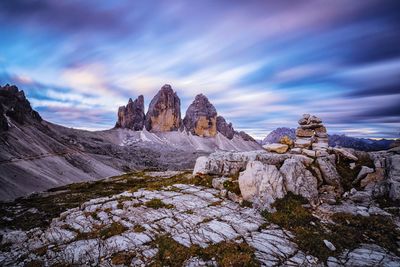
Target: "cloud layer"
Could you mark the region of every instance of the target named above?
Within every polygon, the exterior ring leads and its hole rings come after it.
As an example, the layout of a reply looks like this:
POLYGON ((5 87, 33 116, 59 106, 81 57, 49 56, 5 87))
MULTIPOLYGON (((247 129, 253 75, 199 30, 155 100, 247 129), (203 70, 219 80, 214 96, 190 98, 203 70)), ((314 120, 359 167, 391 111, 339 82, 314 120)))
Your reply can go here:
POLYGON ((219 114, 223 115, 239 129, 261 138, 275 128, 284 126, 295 127, 301 113, 313 113, 320 116, 328 126, 330 131, 361 137, 399 137, 400 129, 400 18, 400 2, 395 0, 335 1, 182 1, 95 1, 5 0, 0 2, 0 35, 4 37, 0 43, 0 83, 16 83, 25 90, 34 107, 48 120, 68 126, 89 129, 105 129, 114 126, 118 106, 126 103, 128 98, 144 93, 146 105, 163 84, 170 83, 181 98, 183 113, 196 94, 204 92, 214 104, 219 114))

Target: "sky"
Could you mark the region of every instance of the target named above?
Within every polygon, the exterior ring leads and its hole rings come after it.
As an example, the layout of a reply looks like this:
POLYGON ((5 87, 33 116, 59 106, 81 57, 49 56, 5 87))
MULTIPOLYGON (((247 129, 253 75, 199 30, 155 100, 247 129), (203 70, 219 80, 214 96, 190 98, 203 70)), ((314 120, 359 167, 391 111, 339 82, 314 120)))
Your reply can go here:
POLYGON ((382 138, 395 138, 400 136, 400 1, 378 0, 351 1, 347 0, 245 1, 234 0, 170 1, 145 0, 141 1, 59 0, 1 0, 0 5, 0 84, 15 84, 25 92, 32 105, 46 120, 66 126, 91 130, 108 129, 115 125, 118 107, 127 104, 129 97, 136 98, 140 93, 144 95, 146 109, 152 98, 164 84, 170 84, 180 97, 182 116, 196 95, 203 92, 216 107, 218 113, 234 124, 235 130, 244 130, 256 138, 263 138, 276 127, 297 127, 297 121, 304 112, 320 116, 330 133, 339 133, 357 137, 382 138))

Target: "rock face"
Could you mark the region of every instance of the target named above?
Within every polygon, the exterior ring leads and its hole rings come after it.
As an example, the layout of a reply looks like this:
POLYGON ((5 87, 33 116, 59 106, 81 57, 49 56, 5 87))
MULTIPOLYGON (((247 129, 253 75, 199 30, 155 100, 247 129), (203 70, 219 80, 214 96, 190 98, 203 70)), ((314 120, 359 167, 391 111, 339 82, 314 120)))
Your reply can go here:
POLYGON ((235 134, 235 130, 233 128, 232 123, 227 123, 224 117, 221 116, 217 116, 216 125, 217 123, 217 131, 219 132, 229 139, 231 139, 233 138, 235 134))
POLYGON ((294 159, 286 159, 280 170, 283 176, 286 190, 302 196, 309 200, 312 204, 316 204, 318 199, 318 183, 317 178, 314 177, 310 171, 306 169, 305 165, 299 161, 294 159))
POLYGON ((203 137, 211 137, 217 135, 217 113, 215 108, 209 101, 207 97, 202 94, 198 94, 195 98, 191 105, 187 109, 185 117, 183 120, 183 125, 185 129, 195 135, 203 137))
POLYGON ((239 180, 239 184, 243 199, 249 201, 253 202, 255 206, 263 209, 272 210, 271 205, 274 203, 276 199, 285 197, 286 191, 283 182, 282 176, 278 169, 273 165, 266 165, 259 161, 252 161, 247 164, 246 170, 240 173, 239 180))
POLYGON ((160 90, 152 100, 145 118, 145 126, 148 131, 156 132, 160 132, 175 131, 179 129, 181 125, 180 98, 177 95, 173 90, 170 85, 166 84, 160 90))
POLYGON ((386 159, 386 163, 388 172, 389 194, 389 197, 393 200, 400 200, 400 154, 392 154, 386 159))
POLYGON ((121 106, 118 111, 118 120, 115 127, 118 128, 126 128, 131 129, 136 131, 143 130, 145 118, 144 107, 144 99, 142 94, 136 99, 134 101, 130 98, 128 103, 125 108, 125 106, 121 106))
POLYGON ((263 145, 263 148, 270 152, 275 152, 280 154, 285 153, 286 153, 289 147, 288 145, 284 144, 279 144, 275 143, 273 144, 269 144, 263 145))
POLYGON ((300 126, 296 130, 296 136, 295 147, 300 148, 318 150, 326 150, 328 147, 328 137, 326 128, 323 125, 321 119, 315 116, 308 114, 304 114, 302 118, 298 122, 300 126))
POLYGON ((291 128, 282 127, 274 130, 266 136, 262 142, 262 144, 279 143, 282 137, 287 136, 293 140, 296 138, 295 129, 291 128))
POLYGON ((26 98, 23 90, 18 90, 17 86, 11 86, 7 84, 6 86, 0 88, 0 131, 3 130, 3 131, 8 129, 7 117, 19 124, 24 124, 25 122, 34 121, 40 122, 42 119, 39 114, 33 110, 29 102, 26 98))

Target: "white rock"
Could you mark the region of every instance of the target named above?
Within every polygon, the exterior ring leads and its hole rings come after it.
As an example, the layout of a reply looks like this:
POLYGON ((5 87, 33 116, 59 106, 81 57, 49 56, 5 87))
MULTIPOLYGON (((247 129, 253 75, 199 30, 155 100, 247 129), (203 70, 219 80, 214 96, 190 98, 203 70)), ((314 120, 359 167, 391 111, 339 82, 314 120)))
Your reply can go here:
POLYGON ((268 210, 271 210, 271 204, 274 203, 277 198, 283 198, 286 193, 283 182, 283 178, 281 174, 278 170, 275 165, 266 165, 258 161, 252 161, 247 164, 246 170, 240 173, 239 180, 239 184, 240 190, 242 194, 243 199, 254 202, 257 206, 262 207, 268 210))
POLYGON ((331 251, 335 251, 336 249, 336 248, 331 242, 327 240, 323 240, 323 241, 327 248, 331 250, 331 251))
POLYGON ((318 183, 317 178, 314 177, 311 172, 307 170, 305 166, 300 162, 294 159, 287 159, 284 163, 280 169, 280 171, 284 179, 284 183, 286 191, 289 191, 302 196, 308 199, 312 203, 317 203, 318 195, 318 183))

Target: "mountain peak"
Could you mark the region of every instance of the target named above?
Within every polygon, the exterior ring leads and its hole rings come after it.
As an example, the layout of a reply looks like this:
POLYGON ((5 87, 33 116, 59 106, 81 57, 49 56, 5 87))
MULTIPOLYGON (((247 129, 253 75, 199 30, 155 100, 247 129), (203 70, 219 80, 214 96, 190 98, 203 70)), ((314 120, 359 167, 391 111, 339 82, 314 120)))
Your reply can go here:
POLYGON ((7 84, 2 87, 0 85, 0 130, 8 130, 9 126, 8 122, 7 117, 16 122, 20 124, 24 124, 26 122, 43 121, 38 112, 34 111, 31 106, 29 101, 26 99, 25 94, 23 90, 19 90, 17 86, 7 84))
POLYGON ((185 118, 183 120, 183 124, 186 130, 190 131, 192 134, 204 137, 209 137, 217 135, 217 128, 216 124, 217 112, 214 106, 211 104, 206 96, 202 94, 197 94, 194 100, 188 108, 186 112, 185 118))
POLYGON ((146 114, 145 121, 145 126, 148 131, 157 132, 175 131, 179 129, 181 124, 180 99, 169 84, 165 84, 158 92, 154 97, 150 103, 149 108, 146 114))

